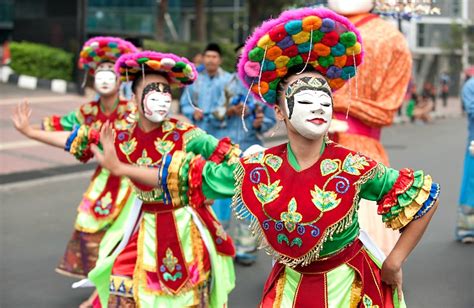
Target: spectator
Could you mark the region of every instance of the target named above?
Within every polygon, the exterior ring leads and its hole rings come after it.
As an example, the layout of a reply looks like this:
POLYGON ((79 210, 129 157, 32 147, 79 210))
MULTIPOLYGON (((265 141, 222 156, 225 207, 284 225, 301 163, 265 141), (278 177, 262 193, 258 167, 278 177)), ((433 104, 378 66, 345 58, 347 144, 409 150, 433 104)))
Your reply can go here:
POLYGON ((202 53, 199 52, 193 57, 192 62, 195 64, 197 72, 200 73, 205 69, 205 66, 203 62, 203 57, 202 53))
MULTIPOLYGON (((235 72, 231 77, 229 82, 225 86, 221 97, 220 104, 224 106, 226 111, 223 121, 222 134, 231 138, 233 142, 238 144, 243 151, 255 144, 262 145, 262 141, 259 136, 273 127, 276 121, 275 118, 274 110, 256 101, 251 95, 247 96, 248 90, 243 84, 235 72), (244 120, 247 131, 243 128, 242 115, 243 110, 245 115, 244 120)), ((232 231, 237 253, 236 254, 236 262, 245 265, 252 265, 256 260, 256 244, 248 227, 248 222, 239 220, 235 220, 235 227, 232 231)), ((228 226, 230 222, 231 216, 230 209, 231 199, 224 199, 222 200, 216 200, 213 207, 220 221, 228 226)), ((243 50, 243 44, 235 48, 238 63, 239 58, 243 50)))
POLYGON ((413 118, 416 120, 420 120, 426 123, 430 123, 432 119, 430 114, 433 109, 433 102, 431 101, 432 97, 427 95, 422 95, 421 98, 417 95, 417 99, 413 112, 413 118))
POLYGON ((443 107, 446 108, 447 106, 447 101, 449 93, 450 79, 449 75, 445 72, 443 72, 440 77, 440 83, 441 91, 440 95, 443 103, 443 107))
POLYGON ((195 83, 186 88, 183 92, 180 101, 181 112, 196 125, 210 134, 218 138, 224 137, 221 130, 224 126, 223 117, 225 113, 225 108, 220 102, 220 98, 224 90, 224 87, 230 79, 231 74, 223 70, 220 66, 222 62, 221 54, 221 48, 216 43, 210 43, 203 52, 203 60, 205 68, 199 75, 195 83), (199 107, 199 110, 194 107, 193 106, 199 107))

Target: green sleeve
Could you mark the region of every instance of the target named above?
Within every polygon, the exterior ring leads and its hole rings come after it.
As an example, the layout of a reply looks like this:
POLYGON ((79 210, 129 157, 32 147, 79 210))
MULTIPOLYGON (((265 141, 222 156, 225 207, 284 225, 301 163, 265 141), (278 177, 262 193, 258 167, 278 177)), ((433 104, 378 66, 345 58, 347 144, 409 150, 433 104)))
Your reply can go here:
POLYGON ((205 196, 209 199, 222 199, 231 198, 234 194, 235 181, 234 176, 234 171, 238 164, 239 163, 234 163, 230 164, 226 163, 216 164, 212 162, 206 162, 203 171, 203 178, 202 189, 205 196))
POLYGON ((217 138, 208 134, 199 128, 195 128, 186 133, 184 137, 186 146, 186 152, 191 152, 202 155, 204 158, 208 159, 212 154, 216 148, 219 142, 217 138))
POLYGON ((65 115, 60 118, 60 123, 64 131, 72 131, 73 127, 77 125, 81 125, 83 124, 82 121, 79 120, 78 113, 80 113, 80 111, 79 110, 75 110, 65 115))
POLYGON ((362 198, 373 201, 378 201, 382 199, 390 190, 393 186, 397 179, 399 175, 399 171, 385 166, 379 163, 376 168, 376 172, 374 176, 361 186, 360 195, 362 198))

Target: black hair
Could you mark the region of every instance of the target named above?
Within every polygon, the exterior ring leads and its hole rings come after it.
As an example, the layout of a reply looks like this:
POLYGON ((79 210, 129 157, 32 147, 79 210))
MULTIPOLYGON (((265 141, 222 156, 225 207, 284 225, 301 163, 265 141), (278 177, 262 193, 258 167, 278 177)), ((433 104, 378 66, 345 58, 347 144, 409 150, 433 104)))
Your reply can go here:
MULTIPOLYGON (((279 83, 277 87, 277 104, 280 104, 282 95, 285 95, 284 87, 288 82, 289 78, 297 74, 303 70, 305 64, 300 64, 302 65, 297 65, 289 68, 287 73, 283 79, 279 83)), ((287 103, 289 111, 288 119, 291 118, 293 112, 294 104, 294 97, 289 97, 291 98, 287 98, 287 103)), ((319 73, 312 65, 308 65, 303 72, 314 72, 319 73)), ((323 87, 317 90, 323 91, 331 97, 332 97, 331 91, 323 87)), ((300 88, 295 94, 298 92, 309 89, 314 89, 311 87, 304 86, 300 88)), ((323 83, 327 83, 326 79, 322 77, 317 77, 318 80, 323 83)), ((312 77, 310 77, 303 77, 308 79, 312 77)))
POLYGON ((216 52, 220 55, 222 55, 222 51, 220 46, 216 43, 209 43, 204 50, 203 54, 204 54, 208 51, 212 51, 216 52))
MULTIPOLYGON (((134 75, 136 76, 135 78, 132 82, 131 88, 133 93, 136 95, 136 91, 139 83, 140 83, 143 78, 143 74, 140 72, 134 75)), ((165 78, 169 81, 168 75, 167 74, 163 72, 153 71, 145 71, 145 75, 148 76, 153 75, 157 75, 161 76, 165 78)))
POLYGON ((236 52, 240 49, 244 47, 246 45, 244 43, 240 43, 234 48, 234 52, 236 52))

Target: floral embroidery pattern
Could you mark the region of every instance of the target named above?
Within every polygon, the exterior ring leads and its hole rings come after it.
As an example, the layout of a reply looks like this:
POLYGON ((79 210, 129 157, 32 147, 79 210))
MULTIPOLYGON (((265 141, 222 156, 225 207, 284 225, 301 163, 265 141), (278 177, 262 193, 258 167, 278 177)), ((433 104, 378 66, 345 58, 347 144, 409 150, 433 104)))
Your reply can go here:
POLYGON ((266 204, 271 202, 278 198, 280 191, 284 188, 281 186, 279 186, 280 180, 278 180, 273 183, 267 185, 263 183, 259 183, 257 187, 258 188, 254 187, 253 188, 254 193, 257 198, 262 204, 266 204))
POLYGON ((175 126, 172 122, 168 121, 164 121, 162 125, 162 128, 163 132, 167 132, 172 131, 175 127, 175 126))
POLYGON ((157 139, 154 143, 156 149, 159 153, 163 155, 163 156, 172 151, 175 145, 172 141, 160 139, 157 139))
POLYGON ((179 130, 186 130, 190 128, 191 126, 190 124, 183 122, 177 122, 176 127, 179 130))
POLYGON ((361 175, 360 170, 364 170, 365 166, 369 166, 369 164, 366 159, 365 157, 357 155, 358 154, 352 155, 353 154, 348 154, 343 163, 342 171, 343 169, 343 171, 352 175, 361 175))
POLYGON ((164 265, 160 266, 160 270, 163 274, 163 279, 166 281, 170 280, 175 281, 178 279, 182 278, 182 273, 179 271, 183 268, 178 264, 178 260, 174 255, 171 249, 167 247, 166 253, 166 257, 162 259, 164 265), (172 274, 175 270, 176 270, 176 274, 172 274))
POLYGON ((336 197, 338 196, 335 192, 331 191, 326 191, 320 188, 316 185, 315 185, 313 190, 311 191, 312 201, 315 206, 322 212, 326 212, 331 210, 335 208, 340 204, 341 200, 336 197))
POLYGON ((274 172, 277 172, 281 166, 283 161, 282 158, 279 157, 275 155, 269 154, 270 155, 266 155, 265 162, 269 167, 273 169, 274 172))
POLYGON ((132 138, 131 140, 124 142, 120 144, 119 145, 120 150, 127 156, 134 152, 137 146, 137 142, 135 138, 132 138))
POLYGON ((147 149, 143 149, 141 157, 137 159, 137 165, 141 166, 145 166, 152 165, 153 161, 149 156, 148 158, 148 154, 146 150, 147 149))
POLYGON ((94 212, 100 215, 104 215, 102 216, 108 215, 110 214, 112 206, 112 203, 111 192, 107 192, 100 200, 96 202, 96 206, 94 208, 94 212))
POLYGON ((362 301, 364 305, 365 308, 379 308, 379 305, 373 305, 373 302, 371 298, 365 294, 363 297, 362 301))
POLYGON ((222 225, 219 223, 215 221, 213 223, 216 228, 216 236, 219 238, 216 240, 217 244, 221 244, 223 239, 225 242, 227 239, 227 234, 224 229, 222 225))
POLYGON ((91 115, 96 116, 98 113, 98 107, 93 105, 89 103, 90 104, 85 104, 82 108, 82 112, 86 115, 91 115))
POLYGON ((322 176, 326 176, 335 172, 339 170, 341 161, 337 159, 332 159, 334 160, 328 159, 326 159, 321 162, 320 168, 322 176))
POLYGON ((295 199, 296 198, 292 198, 289 203, 288 206, 288 211, 286 212, 282 212, 280 216, 281 221, 283 221, 286 229, 290 232, 293 232, 295 229, 297 224, 302 221, 302 216, 301 214, 297 212, 297 203, 295 199))

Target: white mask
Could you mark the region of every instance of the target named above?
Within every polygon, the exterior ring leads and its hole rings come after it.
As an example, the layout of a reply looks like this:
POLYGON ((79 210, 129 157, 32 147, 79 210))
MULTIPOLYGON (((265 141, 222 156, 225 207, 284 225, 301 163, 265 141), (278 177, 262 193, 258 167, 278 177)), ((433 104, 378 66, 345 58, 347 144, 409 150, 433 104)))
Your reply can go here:
POLYGON ((374 8, 375 2, 374 0, 356 0, 358 1, 350 0, 328 0, 328 7, 332 10, 339 14, 348 16, 360 14, 369 12, 374 8))
POLYGON ((313 140, 317 139, 326 134, 329 128, 333 113, 332 98, 327 92, 316 88, 307 88, 298 91, 285 99, 285 108, 290 122, 297 132, 306 138, 313 140), (291 113, 287 102, 290 98, 294 103, 291 113))
POLYGON ((165 119, 169 113, 171 105, 172 100, 171 93, 169 85, 161 83, 151 83, 146 86, 143 91, 142 98, 142 104, 143 112, 145 117, 152 122, 159 123, 165 119))
POLYGON ((97 92, 101 95, 109 95, 113 93, 116 89, 117 78, 114 72, 109 70, 103 70, 96 72, 94 79, 94 87, 97 92))

